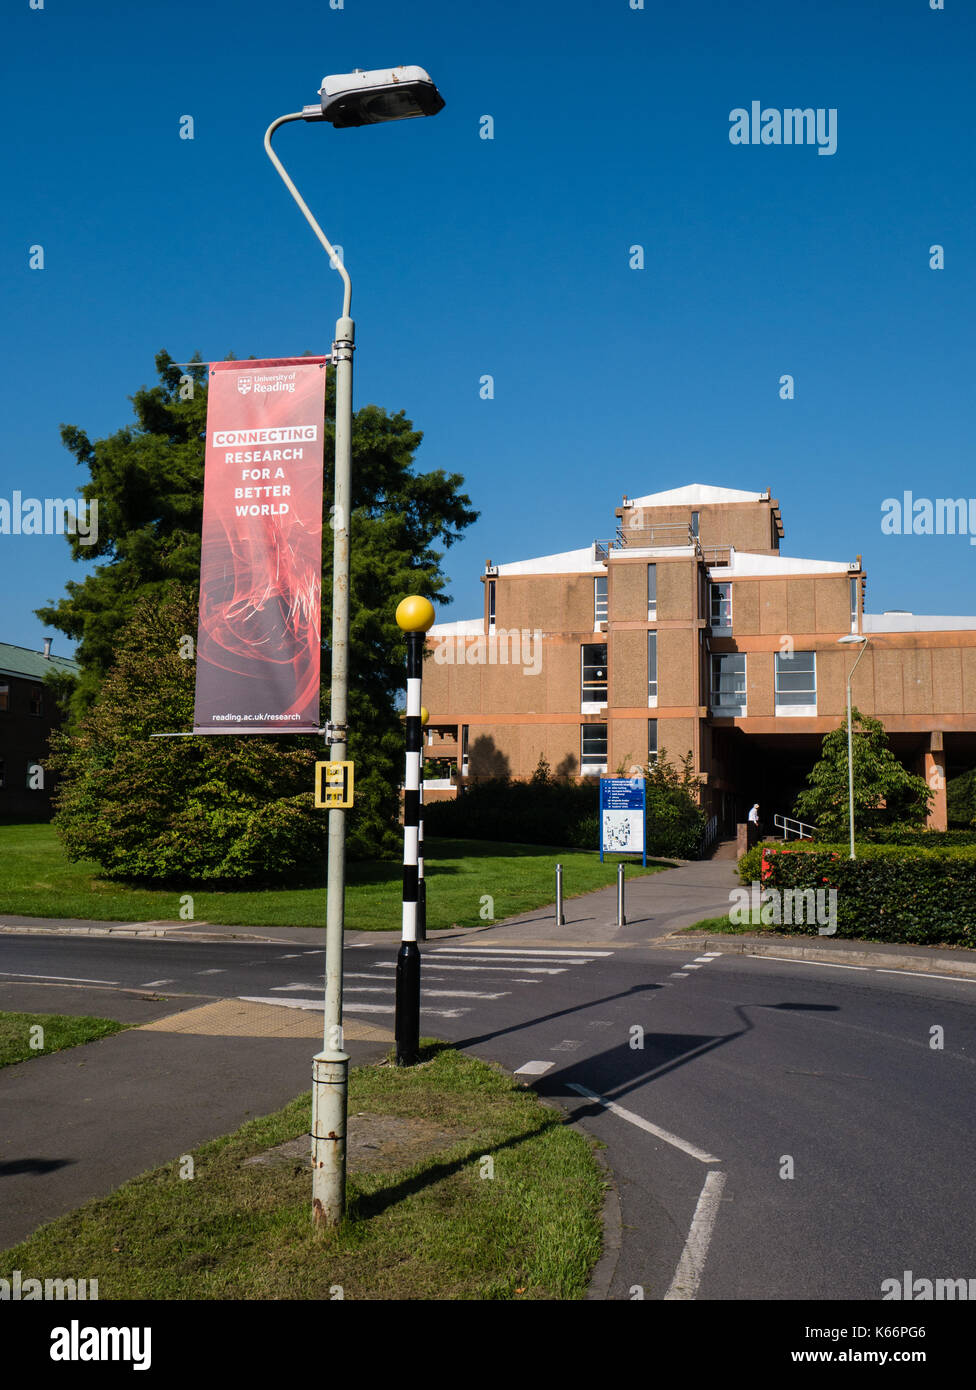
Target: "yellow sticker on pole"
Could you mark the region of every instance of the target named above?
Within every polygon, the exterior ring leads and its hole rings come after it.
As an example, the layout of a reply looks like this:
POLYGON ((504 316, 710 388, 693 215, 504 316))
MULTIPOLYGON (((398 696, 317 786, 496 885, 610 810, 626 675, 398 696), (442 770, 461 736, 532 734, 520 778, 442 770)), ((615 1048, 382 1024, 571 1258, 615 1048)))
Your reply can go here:
POLYGON ((329 809, 347 809, 353 807, 354 775, 354 765, 352 761, 316 761, 315 766, 315 807, 329 809))

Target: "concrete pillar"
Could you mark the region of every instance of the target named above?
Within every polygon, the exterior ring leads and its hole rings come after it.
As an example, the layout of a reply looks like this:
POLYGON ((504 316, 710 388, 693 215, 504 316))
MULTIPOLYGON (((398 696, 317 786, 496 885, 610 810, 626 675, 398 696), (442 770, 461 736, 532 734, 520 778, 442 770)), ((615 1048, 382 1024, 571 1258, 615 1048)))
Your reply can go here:
POLYGON ((927 818, 927 829, 947 830, 947 812, 945 754, 942 746, 943 737, 941 732, 933 732, 931 736, 931 747, 924 755, 924 778, 934 794, 927 818))
POLYGON ((748 823, 743 823, 739 822, 736 826, 736 854, 737 858, 741 858, 749 849, 749 837, 748 833, 749 829, 748 823))

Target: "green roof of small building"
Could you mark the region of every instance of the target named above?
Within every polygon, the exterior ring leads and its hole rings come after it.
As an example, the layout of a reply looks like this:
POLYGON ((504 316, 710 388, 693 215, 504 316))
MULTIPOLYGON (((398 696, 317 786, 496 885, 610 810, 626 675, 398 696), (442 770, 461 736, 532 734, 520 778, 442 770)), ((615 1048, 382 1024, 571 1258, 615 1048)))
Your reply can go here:
POLYGON ((31 679, 42 680, 49 671, 53 669, 74 674, 80 672, 80 665, 74 659, 52 654, 49 658, 41 652, 0 642, 0 674, 13 674, 31 679))

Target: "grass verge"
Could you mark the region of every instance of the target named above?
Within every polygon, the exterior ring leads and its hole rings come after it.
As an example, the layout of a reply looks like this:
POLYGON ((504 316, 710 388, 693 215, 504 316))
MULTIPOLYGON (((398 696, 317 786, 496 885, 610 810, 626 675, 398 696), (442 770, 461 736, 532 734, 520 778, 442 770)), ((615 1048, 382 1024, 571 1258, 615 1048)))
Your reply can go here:
MULTIPOLYGON (((177 921, 189 910, 194 921, 246 926, 323 926, 326 920, 325 887, 219 891, 193 884, 167 889, 130 888, 98 877, 98 865, 89 861, 70 864, 52 825, 21 824, 0 826, 0 914, 121 921, 177 921)), ((555 900, 554 869, 557 861, 563 863, 566 898, 613 884, 619 857, 608 857, 602 866, 597 852, 464 840, 426 839, 427 923, 429 929, 479 925, 539 908, 555 900)), ((346 892, 346 924, 352 930, 400 930, 403 864, 396 862, 349 863, 346 892)), ((659 872, 665 865, 649 864, 646 869, 630 860, 629 875, 659 872)))
POLYGON ((109 1036, 129 1026, 112 1020, 89 1016, 68 1016, 38 1013, 0 1012, 0 1067, 20 1062, 109 1036))
POLYGON ((179 1161, 156 1170, 48 1225, 3 1255, 3 1265, 32 1277, 97 1278, 99 1299, 280 1299, 557 1300, 581 1298, 601 1247, 600 1213, 605 1185, 587 1139, 498 1068, 427 1039, 419 1066, 404 1070, 386 1064, 355 1068, 350 1073, 349 1116, 393 1117, 434 1138, 423 1155, 392 1162, 381 1153, 348 1176, 348 1219, 338 1230, 316 1231, 311 1222, 311 1177, 307 1158, 242 1166, 245 1160, 308 1132, 310 1099, 307 1093, 282 1110, 201 1147, 194 1154, 195 1177, 181 1180, 179 1161))

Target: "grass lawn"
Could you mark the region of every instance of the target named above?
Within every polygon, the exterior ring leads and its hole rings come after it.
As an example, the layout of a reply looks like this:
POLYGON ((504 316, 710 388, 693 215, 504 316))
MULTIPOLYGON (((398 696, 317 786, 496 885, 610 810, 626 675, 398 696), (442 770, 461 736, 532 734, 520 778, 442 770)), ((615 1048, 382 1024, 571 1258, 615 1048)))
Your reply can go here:
POLYGON ((757 934, 771 929, 764 927, 760 924, 752 925, 743 925, 733 924, 727 915, 704 919, 688 927, 681 929, 680 934, 757 934))
MULTIPOLYGON (((164 890, 131 888, 99 878, 97 863, 69 863, 53 826, 41 824, 0 825, 0 914, 135 922, 180 920, 183 894, 191 894, 194 921, 247 926, 325 926, 326 888, 216 891, 194 884, 164 890)), ((601 866, 597 852, 461 840, 429 839, 425 841, 425 874, 427 881, 427 924, 429 929, 484 924, 491 910, 496 921, 555 901, 554 867, 562 862, 566 898, 614 883, 618 858, 609 856, 601 866)), ((349 863, 347 876, 346 921, 349 929, 400 930, 403 868, 398 862, 349 863)), ((628 861, 630 875, 657 872, 665 866, 628 861)))
POLYGON ((338 1230, 316 1231, 311 1222, 311 1175, 308 1158, 309 1096, 196 1150, 193 1179, 181 1179, 177 1160, 50 1224, 3 1256, 3 1265, 30 1277, 98 1278, 98 1299, 289 1299, 548 1300, 581 1298, 601 1246, 600 1215, 605 1185, 588 1140, 499 1069, 436 1043, 426 1042, 420 1065, 406 1070, 386 1065, 355 1068, 350 1072, 349 1116, 395 1117, 436 1138, 401 1164, 379 1155, 348 1175, 348 1219, 338 1230), (242 1167, 243 1160, 295 1138, 304 1156, 242 1167))
POLYGON ((58 1051, 113 1034, 129 1026, 112 1020, 88 1016, 70 1016, 13 1012, 0 1012, 0 1067, 58 1051), (44 1032, 32 1034, 36 1042, 43 1042, 42 1046, 31 1046, 32 1030, 39 1026, 44 1032))

